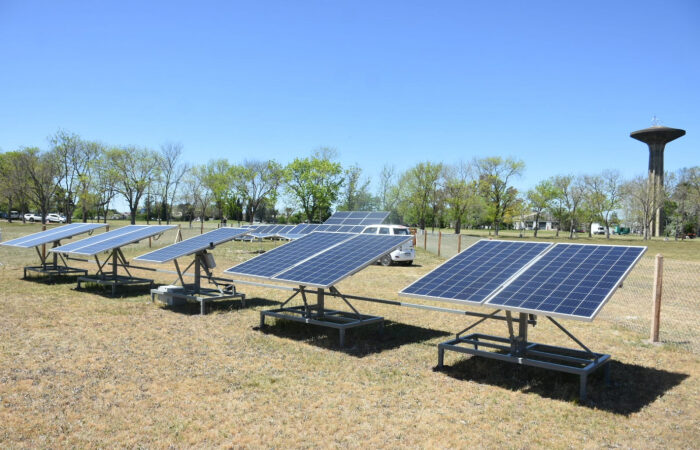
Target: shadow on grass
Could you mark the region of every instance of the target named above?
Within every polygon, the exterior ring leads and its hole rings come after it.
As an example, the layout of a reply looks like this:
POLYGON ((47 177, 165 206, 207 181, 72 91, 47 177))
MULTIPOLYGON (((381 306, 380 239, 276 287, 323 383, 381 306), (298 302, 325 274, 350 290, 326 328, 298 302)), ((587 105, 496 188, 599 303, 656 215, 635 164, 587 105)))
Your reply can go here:
MULTIPOLYGON (((214 300, 206 302, 206 310, 207 314, 218 312, 220 313, 243 309, 244 308, 240 298, 222 300, 214 300)), ((174 312, 186 315, 200 315, 200 302, 191 301, 180 305, 164 305, 164 309, 174 312)), ((260 298, 246 298, 245 303, 245 308, 262 307, 267 307, 275 305, 279 305, 279 303, 274 301, 260 298)))
POLYGON ((57 285, 72 284, 76 284, 77 282, 78 275, 41 275, 39 276, 31 276, 23 277, 21 281, 27 281, 45 285, 57 285))
MULTIPOLYGON (((588 376, 587 400, 580 405, 623 415, 629 415, 639 411, 679 384, 690 375, 679 373, 610 360, 610 384, 606 387, 604 379, 604 367, 588 376)), ((459 361, 451 366, 445 366, 440 371, 455 379, 472 381, 496 386, 511 390, 537 394, 542 397, 566 401, 579 401, 579 376, 538 368, 519 365, 476 356, 459 361)))
POLYGON ((384 329, 381 333, 377 324, 354 328, 346 330, 346 338, 345 347, 339 347, 339 335, 338 330, 324 327, 305 324, 281 319, 275 320, 268 318, 269 323, 262 329, 258 327, 253 328, 264 333, 303 342, 320 347, 342 352, 359 358, 397 348, 404 345, 426 341, 439 337, 444 337, 451 334, 443 331, 389 321, 384 321, 384 329))

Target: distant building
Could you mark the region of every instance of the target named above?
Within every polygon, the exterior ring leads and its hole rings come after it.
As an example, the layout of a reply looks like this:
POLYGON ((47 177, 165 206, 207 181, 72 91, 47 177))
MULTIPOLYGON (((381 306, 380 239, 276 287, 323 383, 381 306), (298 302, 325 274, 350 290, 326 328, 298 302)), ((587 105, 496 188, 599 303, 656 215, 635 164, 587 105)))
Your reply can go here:
MULTIPOLYGON (((518 218, 514 218, 513 223, 514 229, 519 230, 534 230, 536 226, 535 222, 536 214, 532 213, 518 218)), ((537 225, 537 229, 546 231, 557 230, 558 222, 548 215, 540 214, 539 221, 537 225)))

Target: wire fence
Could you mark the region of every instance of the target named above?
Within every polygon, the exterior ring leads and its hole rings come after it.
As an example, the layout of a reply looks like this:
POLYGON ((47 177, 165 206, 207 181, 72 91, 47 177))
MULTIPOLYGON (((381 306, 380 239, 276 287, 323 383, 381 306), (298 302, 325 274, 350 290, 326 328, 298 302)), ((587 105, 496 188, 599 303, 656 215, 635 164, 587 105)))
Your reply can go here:
MULTIPOLYGON (((679 347, 700 355, 700 275, 700 262, 664 259, 663 263, 661 301, 659 327, 659 341, 665 344, 679 347)), ((639 334, 641 339, 649 339, 652 331, 653 308, 654 302, 655 256, 646 254, 638 263, 603 309, 598 318, 610 322, 639 334)), ((484 237, 451 234, 418 230, 416 238, 416 246, 446 258, 451 257, 484 237)))

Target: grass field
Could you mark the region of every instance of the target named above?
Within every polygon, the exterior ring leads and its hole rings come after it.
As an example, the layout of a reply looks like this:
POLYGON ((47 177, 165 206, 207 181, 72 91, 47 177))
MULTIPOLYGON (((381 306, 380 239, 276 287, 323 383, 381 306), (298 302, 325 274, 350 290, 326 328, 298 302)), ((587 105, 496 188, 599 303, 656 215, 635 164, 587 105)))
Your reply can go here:
MULTIPOLYGON (((384 316, 389 321, 381 338, 372 330, 350 330, 347 348, 338 349, 336 332, 284 322, 274 323, 263 332, 257 330, 260 310, 272 308, 287 297, 284 291, 240 285, 249 300, 244 309, 238 300, 216 304, 208 316, 198 316, 198 306, 171 309, 152 303, 145 291, 133 290, 115 299, 96 289, 77 293, 73 279, 54 284, 21 279, 21 266, 37 262, 34 253, 0 246, 0 447, 183 447, 187 446, 302 447, 582 447, 681 448, 696 447, 700 434, 700 357, 671 345, 648 345, 646 337, 605 321, 588 323, 568 321, 564 324, 595 351, 612 354, 610 387, 605 387, 601 377, 595 375, 589 383, 589 400, 579 403, 577 377, 448 354, 444 371, 436 372, 437 345, 470 323, 461 316, 357 302, 360 312, 384 316)), ((445 260, 419 250, 415 267, 371 266, 338 285, 342 292, 397 300, 397 291, 445 260)), ((224 269, 276 244, 228 243, 214 250, 219 268, 224 269)), ((542 320, 530 333, 534 341, 570 346, 569 341, 552 325, 542 320)), ((5 240, 38 230, 38 226, 0 224, 5 240)), ((504 323, 481 325, 478 330, 494 334, 506 334, 504 323)), ((147 242, 125 248, 128 259, 147 251, 147 242)), ((175 233, 169 231, 153 247, 171 243, 175 233)), ((172 283, 172 275, 156 274, 158 283, 172 283)), ((347 308, 328 298, 329 307, 347 308)))

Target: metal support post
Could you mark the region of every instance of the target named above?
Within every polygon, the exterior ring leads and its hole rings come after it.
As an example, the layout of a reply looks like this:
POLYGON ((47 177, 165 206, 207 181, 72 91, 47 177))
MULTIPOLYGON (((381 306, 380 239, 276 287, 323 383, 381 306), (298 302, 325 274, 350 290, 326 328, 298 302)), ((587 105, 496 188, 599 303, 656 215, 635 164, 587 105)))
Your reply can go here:
POLYGON ((325 307, 324 303, 324 289, 322 288, 318 288, 317 291, 317 318, 321 318, 325 315, 324 312, 325 307))

